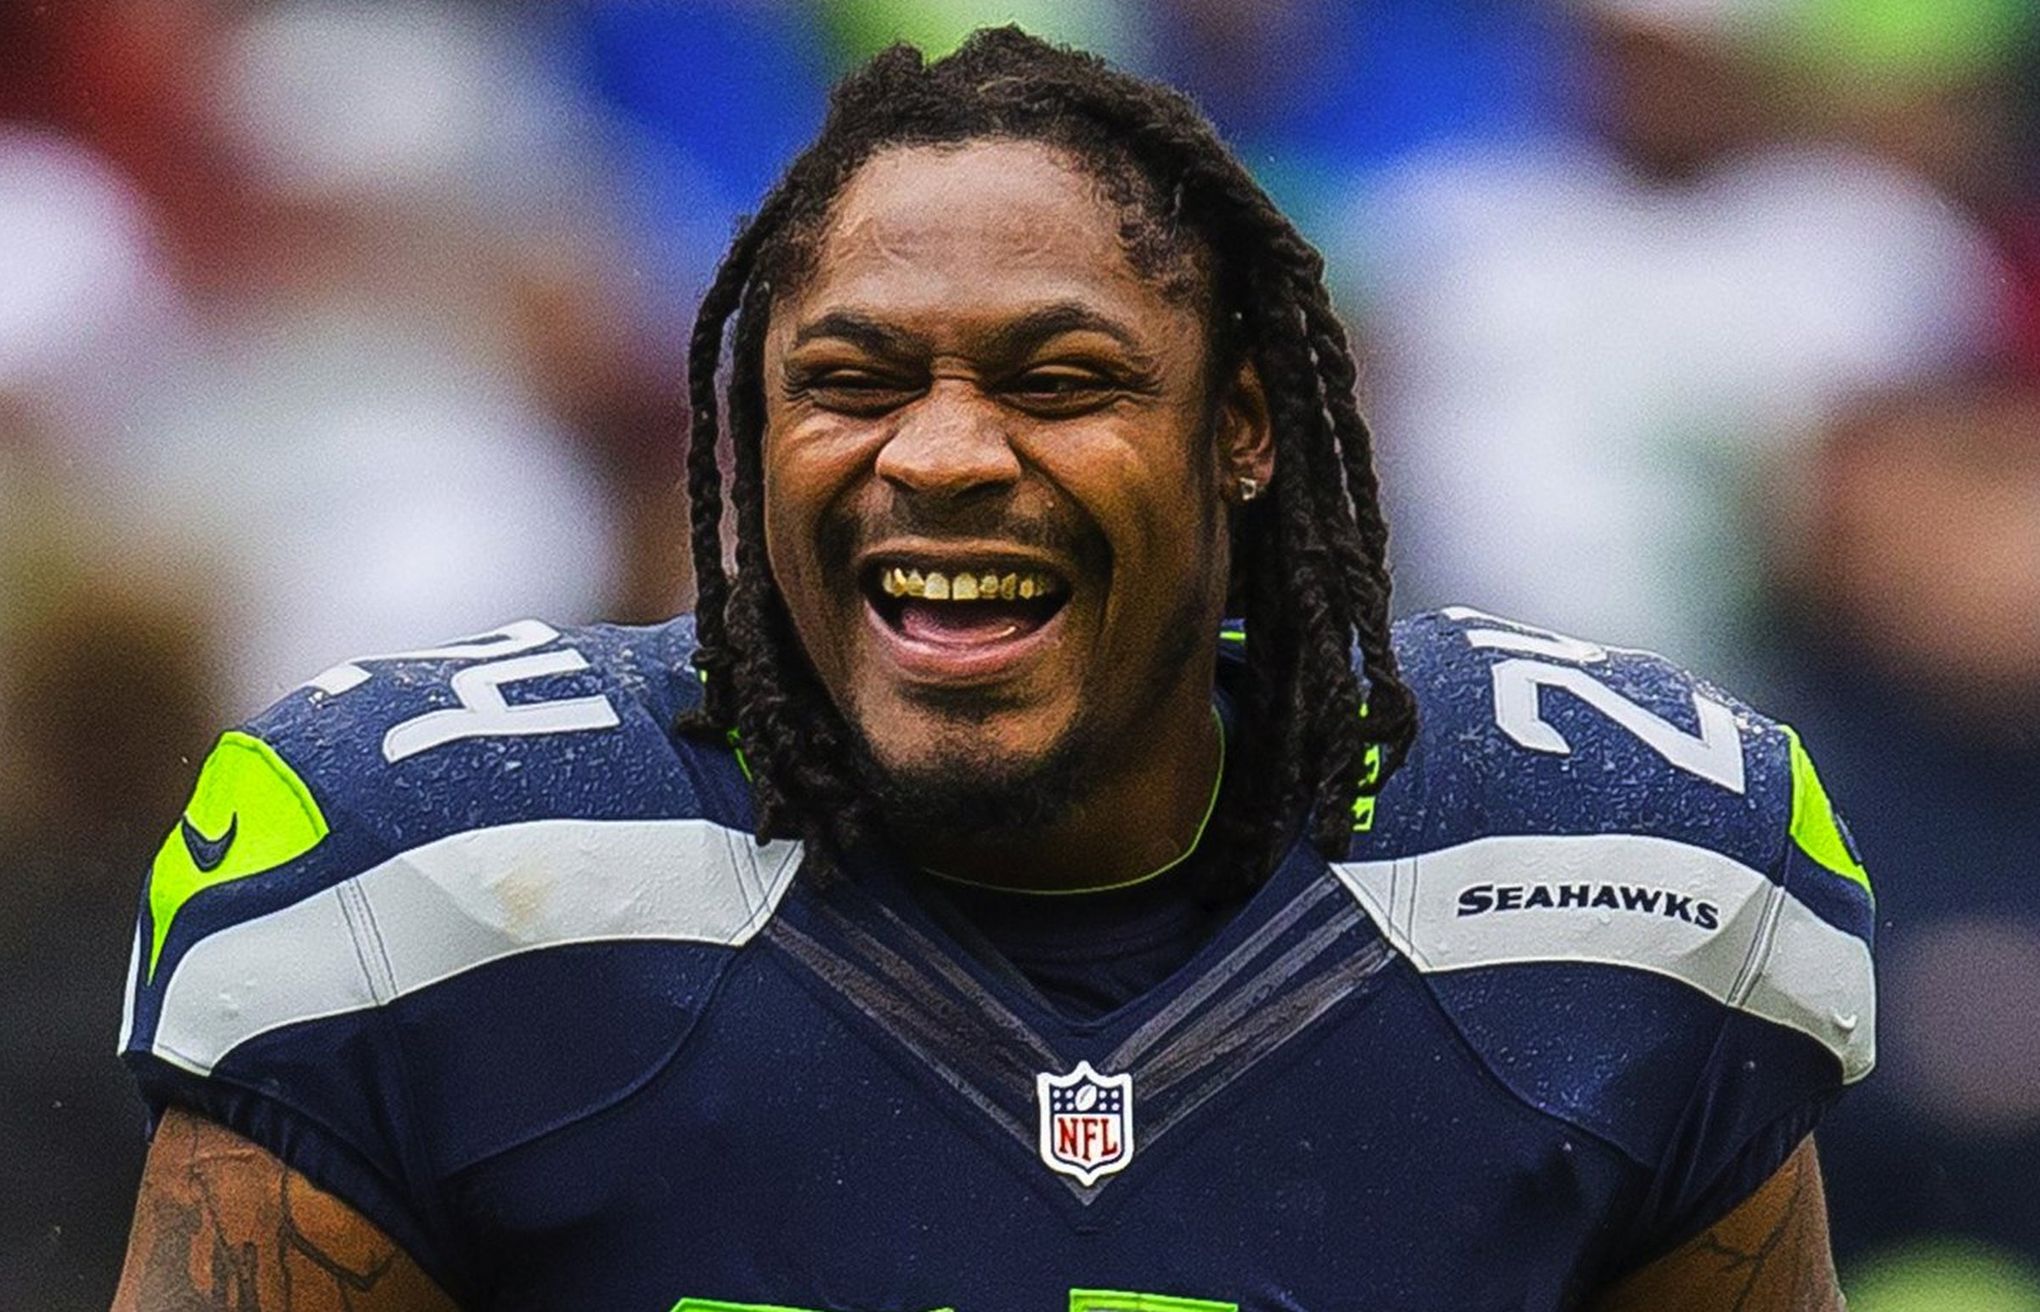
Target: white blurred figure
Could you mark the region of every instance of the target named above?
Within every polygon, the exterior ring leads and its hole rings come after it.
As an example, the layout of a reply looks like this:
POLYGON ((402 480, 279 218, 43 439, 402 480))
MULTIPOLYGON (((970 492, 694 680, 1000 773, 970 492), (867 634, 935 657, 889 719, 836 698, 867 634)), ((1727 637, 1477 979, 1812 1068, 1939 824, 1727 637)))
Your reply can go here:
POLYGON ((531 268, 572 256, 584 233, 572 103, 503 11, 424 4, 294 4, 250 10, 227 39, 218 75, 217 120, 261 197, 254 253, 211 308, 211 346, 179 385, 159 398, 129 480, 130 513, 184 526, 220 559, 230 600, 230 699, 236 712, 252 711, 344 654, 420 647, 532 613, 570 622, 600 611, 613 573, 612 508, 587 454, 548 410, 524 334, 531 268))
POLYGON ((1996 267, 1983 240, 1922 182, 1858 153, 1777 141, 1746 44, 1780 5, 1772 0, 1596 0, 1588 8, 1598 57, 1594 137, 1430 154, 1396 171, 1354 213, 1351 241, 1363 251, 1362 296, 1376 353, 1372 376, 1405 603, 1465 601, 1579 632, 1652 647, 1713 673, 1732 674, 1757 581, 1760 543, 1744 507, 1775 454, 1801 441, 1844 396, 1938 372, 1989 349, 1998 336, 1996 267))
POLYGON ((233 641, 225 647, 235 712, 250 713, 345 653, 416 648, 532 614, 571 620, 598 610, 608 581, 608 506, 566 437, 513 384, 420 327, 335 308, 321 319, 279 323, 225 344, 190 392, 161 418, 145 485, 153 513, 203 519, 203 537, 220 558, 233 641))
POLYGON ((178 296, 160 262, 144 202, 118 173, 87 146, 51 132, 0 122, 0 394, 33 434, 15 433, 0 448, 32 441, 58 466, 115 458, 131 387, 144 385, 174 350, 184 331, 178 296))

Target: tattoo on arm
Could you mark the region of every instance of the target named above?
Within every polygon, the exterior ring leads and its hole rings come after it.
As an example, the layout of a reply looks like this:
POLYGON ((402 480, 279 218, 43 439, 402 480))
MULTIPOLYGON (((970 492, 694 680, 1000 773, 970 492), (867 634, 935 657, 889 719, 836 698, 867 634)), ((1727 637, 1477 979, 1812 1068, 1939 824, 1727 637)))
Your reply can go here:
POLYGON ((144 1179, 114 1312, 437 1312, 453 1307, 401 1249, 346 1206, 256 1146, 205 1120, 173 1111, 160 1128, 144 1179))
POLYGON ((1828 1249, 1827 1217, 1816 1164, 1809 1152, 1799 1151, 1789 1159, 1772 1185, 1785 1191, 1786 1198, 1766 1229, 1754 1236, 1722 1223, 1702 1234, 1693 1244, 1694 1259, 1704 1267, 1708 1263, 1734 1295, 1728 1312, 1752 1312, 1772 1308, 1806 1309, 1810 1312, 1839 1312, 1842 1306, 1828 1249))
POLYGON ((1829 1243, 1827 1213, 1817 1160, 1809 1138, 1754 1194, 1698 1237, 1633 1274, 1592 1304, 1598 1312, 1842 1312, 1844 1305, 1836 1279, 1829 1243))

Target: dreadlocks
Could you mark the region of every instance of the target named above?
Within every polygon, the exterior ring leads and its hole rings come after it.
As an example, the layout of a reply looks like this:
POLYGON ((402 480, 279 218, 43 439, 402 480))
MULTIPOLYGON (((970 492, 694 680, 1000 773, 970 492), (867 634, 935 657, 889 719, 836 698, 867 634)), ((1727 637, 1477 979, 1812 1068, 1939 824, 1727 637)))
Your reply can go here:
POLYGON ((802 651, 766 559, 762 473, 763 343, 771 306, 807 276, 835 197, 865 161, 884 148, 1020 138, 1061 149, 1094 175, 1123 213, 1122 239, 1137 270, 1193 287, 1206 307, 1214 379, 1251 360, 1266 387, 1276 450, 1271 496, 1236 512, 1230 600, 1247 625, 1248 688, 1242 710, 1252 724, 1212 835, 1234 859, 1214 864, 1258 883, 1304 816, 1312 817, 1311 838, 1327 855, 1344 852, 1357 796, 1377 788, 1400 761, 1414 732, 1415 701, 1399 677, 1389 638, 1390 584, 1369 432, 1355 405, 1356 365, 1323 283, 1323 263, 1182 95, 1113 70, 1101 60, 1005 28, 978 32, 952 56, 929 64, 911 46, 889 48, 836 88, 825 127, 737 235, 700 306, 689 349, 691 429, 687 463, 703 701, 681 728, 741 743, 754 787, 760 837, 803 837, 815 852, 834 855, 883 835, 857 736, 827 696, 802 651), (721 440, 732 447, 735 571, 723 562, 721 440), (727 386, 718 393, 718 372, 733 319, 727 386), (1352 668, 1357 645, 1366 687, 1352 668))

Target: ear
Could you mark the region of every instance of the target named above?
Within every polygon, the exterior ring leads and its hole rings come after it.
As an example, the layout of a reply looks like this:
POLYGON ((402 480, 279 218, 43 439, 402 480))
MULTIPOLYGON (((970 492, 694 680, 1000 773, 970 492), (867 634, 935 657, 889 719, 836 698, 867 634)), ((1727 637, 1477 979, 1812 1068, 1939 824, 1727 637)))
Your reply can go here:
POLYGON ((1217 420, 1218 487, 1223 498, 1234 505, 1251 498, 1243 494, 1244 480, 1252 480, 1253 488, 1264 491, 1269 485, 1274 471, 1273 432, 1265 389, 1252 362, 1247 360, 1229 383, 1220 402, 1217 420))

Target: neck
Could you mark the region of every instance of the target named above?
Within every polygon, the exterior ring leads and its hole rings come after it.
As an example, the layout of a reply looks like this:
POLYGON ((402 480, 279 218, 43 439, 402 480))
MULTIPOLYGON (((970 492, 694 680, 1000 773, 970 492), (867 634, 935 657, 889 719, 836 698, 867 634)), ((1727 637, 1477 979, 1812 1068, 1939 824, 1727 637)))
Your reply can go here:
POLYGON ((1020 832, 996 832, 970 835, 911 833, 902 836, 907 855, 914 863, 948 877, 996 887, 1052 892, 1093 890, 1137 881, 1180 861, 1195 844, 1210 813, 1223 766, 1223 731, 1210 704, 1210 669, 1199 679, 1190 679, 1142 724, 1136 748, 1055 821, 1020 832))

